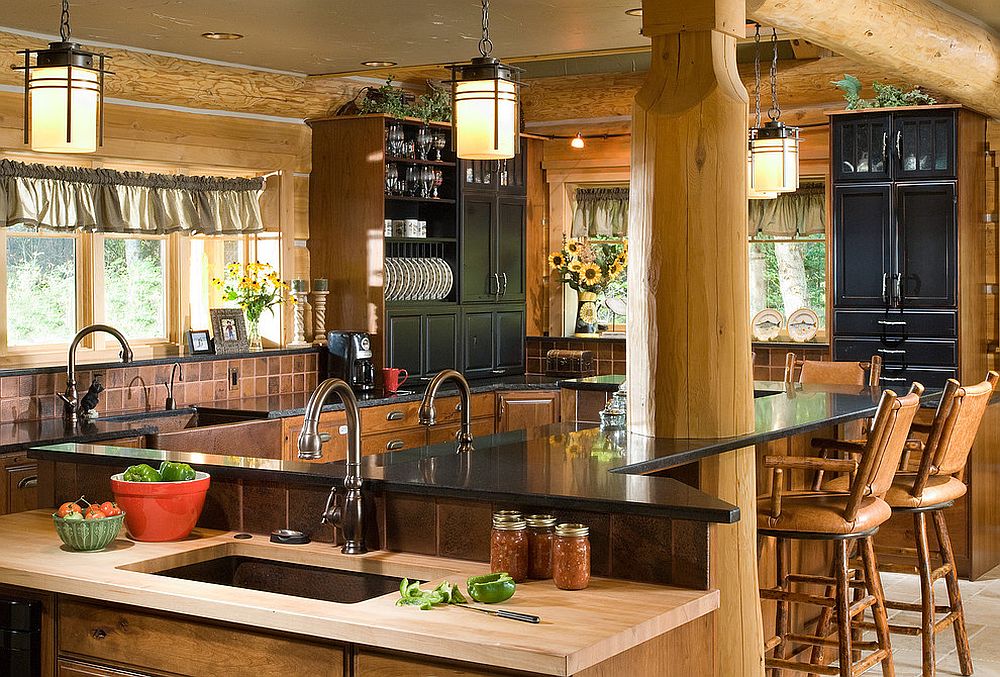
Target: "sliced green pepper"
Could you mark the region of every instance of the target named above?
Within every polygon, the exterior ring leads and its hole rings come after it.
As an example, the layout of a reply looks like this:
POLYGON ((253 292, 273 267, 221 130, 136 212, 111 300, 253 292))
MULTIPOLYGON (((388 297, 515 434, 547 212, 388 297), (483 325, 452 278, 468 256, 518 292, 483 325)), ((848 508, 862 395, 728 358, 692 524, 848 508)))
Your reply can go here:
POLYGON ((514 595, 516 588, 516 584, 506 571, 468 578, 467 584, 468 591, 473 600, 484 603, 497 603, 506 601, 514 595))

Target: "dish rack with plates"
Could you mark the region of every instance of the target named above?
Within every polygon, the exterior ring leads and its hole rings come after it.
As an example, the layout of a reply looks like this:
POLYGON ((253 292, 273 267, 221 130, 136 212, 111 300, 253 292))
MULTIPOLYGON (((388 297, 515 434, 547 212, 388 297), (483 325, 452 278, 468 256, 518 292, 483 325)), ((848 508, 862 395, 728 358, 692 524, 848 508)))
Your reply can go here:
POLYGON ((455 286, 455 278, 453 266, 448 260, 453 258, 454 241, 387 242, 386 247, 384 290, 386 302, 419 302, 448 300, 455 286))

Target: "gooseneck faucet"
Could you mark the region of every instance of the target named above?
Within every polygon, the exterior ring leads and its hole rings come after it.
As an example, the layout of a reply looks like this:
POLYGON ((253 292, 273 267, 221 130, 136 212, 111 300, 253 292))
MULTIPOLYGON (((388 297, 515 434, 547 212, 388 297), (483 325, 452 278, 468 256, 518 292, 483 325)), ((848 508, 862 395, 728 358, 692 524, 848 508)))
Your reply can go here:
POLYGON ((108 325, 100 324, 95 324, 83 328, 74 337, 69 347, 67 367, 66 391, 58 396, 64 401, 64 416, 68 422, 76 423, 79 418, 80 405, 76 377, 76 353, 78 346, 83 339, 90 334, 98 332, 107 333, 116 338, 122 347, 121 356, 122 363, 129 364, 133 358, 133 353, 124 335, 117 329, 108 325))
POLYGON ((339 527, 343 533, 345 541, 341 551, 345 554, 361 554, 367 552, 364 542, 364 514, 362 498, 360 414, 356 397, 350 386, 342 379, 330 378, 320 383, 311 396, 306 406, 302 428, 298 438, 298 457, 302 459, 317 459, 322 457, 322 444, 330 439, 330 434, 318 432, 318 424, 321 411, 330 393, 337 393, 344 405, 347 421, 347 437, 348 445, 343 499, 342 503, 337 503, 337 489, 331 490, 321 521, 339 527))
POLYGON ((418 411, 418 420, 420 424, 427 426, 435 425, 436 419, 436 412, 434 401, 442 384, 450 380, 455 382, 458 387, 461 411, 461 420, 460 429, 456 436, 458 452, 473 451, 473 437, 471 431, 471 390, 469 384, 462 374, 455 370, 447 369, 435 375, 426 389, 418 411))

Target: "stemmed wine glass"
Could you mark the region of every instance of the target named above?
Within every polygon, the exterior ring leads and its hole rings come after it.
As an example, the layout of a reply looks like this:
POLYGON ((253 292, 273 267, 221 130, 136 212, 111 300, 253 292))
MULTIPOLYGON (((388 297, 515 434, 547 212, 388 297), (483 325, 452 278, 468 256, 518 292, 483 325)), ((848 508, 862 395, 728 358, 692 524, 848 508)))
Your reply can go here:
POLYGON ((403 152, 404 138, 404 131, 401 125, 394 123, 387 128, 387 145, 389 154, 395 157, 401 156, 403 152))
POLYGON ((442 153, 447 144, 447 138, 445 132, 435 132, 434 137, 433 146, 436 152, 436 160, 441 162, 443 158, 442 153))
POLYGON ((420 178, 422 185, 422 197, 428 198, 432 196, 432 191, 436 182, 435 170, 430 167, 423 167, 420 174, 420 178))
POLYGON ((419 158, 422 160, 428 160, 428 154, 434 142, 434 132, 427 126, 421 126, 416 133, 416 143, 419 153, 419 158))
POLYGON ((405 194, 412 196, 418 196, 420 193, 420 186, 421 176, 417 166, 413 165, 409 165, 406 170, 405 179, 405 186, 404 190, 405 194))
POLYGON ((398 194, 399 184, 399 174, 398 169, 395 163, 386 163, 386 193, 392 195, 398 194))

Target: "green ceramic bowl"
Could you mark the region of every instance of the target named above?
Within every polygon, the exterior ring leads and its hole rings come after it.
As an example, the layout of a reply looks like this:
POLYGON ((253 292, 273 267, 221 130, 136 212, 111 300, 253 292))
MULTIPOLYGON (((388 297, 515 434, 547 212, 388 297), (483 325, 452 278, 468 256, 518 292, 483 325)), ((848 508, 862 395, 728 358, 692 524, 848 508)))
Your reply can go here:
POLYGON ((53 513, 53 519, 57 533, 62 541, 72 550, 84 552, 91 552, 103 550, 116 539, 121 529, 124 519, 124 513, 116 516, 90 520, 67 520, 53 513))

